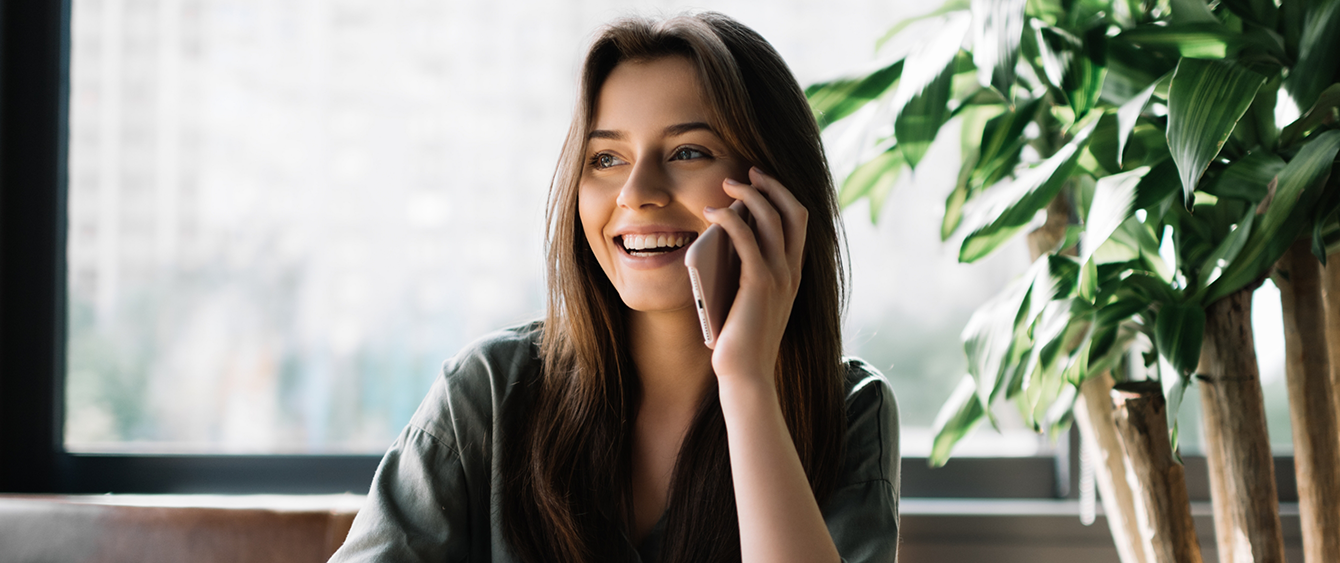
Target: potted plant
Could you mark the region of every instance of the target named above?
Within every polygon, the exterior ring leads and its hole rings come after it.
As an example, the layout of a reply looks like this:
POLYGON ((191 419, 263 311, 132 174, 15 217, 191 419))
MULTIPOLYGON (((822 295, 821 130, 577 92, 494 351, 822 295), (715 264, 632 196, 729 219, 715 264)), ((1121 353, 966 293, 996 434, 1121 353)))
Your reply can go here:
POLYGON ((841 121, 869 138, 862 163, 841 184, 840 202, 870 199, 873 220, 902 172, 919 164, 929 145, 948 123, 962 126, 963 154, 958 182, 947 198, 941 237, 964 233, 959 260, 973 263, 1017 235, 1026 235, 1035 260, 1025 275, 979 309, 962 333, 970 371, 942 409, 930 462, 944 464, 955 442, 991 415, 993 404, 1012 401, 1038 431, 1057 432, 1078 419, 1083 434, 1100 448, 1103 501, 1123 561, 1200 560, 1176 449, 1176 411, 1189 386, 1201 392, 1219 550, 1225 560, 1284 560, 1278 506, 1249 316, 1251 292, 1274 271, 1283 291, 1290 358, 1289 377, 1307 561, 1340 561, 1340 502, 1340 445, 1335 384, 1329 380, 1324 323, 1340 316, 1340 295, 1320 294, 1339 267, 1317 265, 1340 248, 1340 184, 1333 173, 1340 144, 1340 1, 1225 0, 1212 8, 1202 0, 1014 0, 950 1, 919 26, 898 25, 886 37, 922 32, 916 48, 868 73, 813 85, 806 90, 822 126, 841 121), (1325 301, 1328 313, 1303 318, 1325 301))

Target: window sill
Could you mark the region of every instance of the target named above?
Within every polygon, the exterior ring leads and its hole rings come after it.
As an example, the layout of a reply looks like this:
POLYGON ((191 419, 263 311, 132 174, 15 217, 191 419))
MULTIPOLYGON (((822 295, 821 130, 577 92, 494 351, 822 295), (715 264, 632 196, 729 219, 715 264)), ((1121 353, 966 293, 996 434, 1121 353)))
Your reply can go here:
MULTIPOLYGON (((899 559, 906 561, 989 561, 993 563, 1071 561, 1120 563, 1100 504, 1095 522, 1088 527, 1079 522, 1079 501, 1042 499, 950 499, 904 498, 900 500, 902 545, 899 559)), ((1192 502, 1192 511, 1203 557, 1206 562, 1218 560, 1210 502, 1192 502)), ((1280 508, 1287 561, 1302 561, 1301 531, 1297 503, 1282 503, 1280 508)))

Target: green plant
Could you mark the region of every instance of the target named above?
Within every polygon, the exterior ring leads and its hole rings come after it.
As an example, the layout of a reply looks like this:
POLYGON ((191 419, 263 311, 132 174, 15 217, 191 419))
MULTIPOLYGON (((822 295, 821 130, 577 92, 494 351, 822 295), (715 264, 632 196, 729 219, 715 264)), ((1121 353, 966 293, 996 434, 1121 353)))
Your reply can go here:
POLYGON ((962 163, 957 184, 947 198, 941 237, 962 233, 959 260, 973 263, 1024 231, 1038 257, 1025 275, 976 311, 963 333, 970 371, 942 409, 930 463, 944 464, 956 442, 983 420, 993 421, 992 405, 1012 401, 1037 430, 1053 432, 1067 427, 1082 382, 1106 370, 1120 380, 1156 379, 1162 384, 1175 446, 1177 406, 1201 365, 1208 307, 1256 286, 1298 237, 1309 237, 1318 260, 1340 248, 1340 187, 1332 173, 1340 141, 1340 1, 1225 0, 1211 7, 1202 0, 978 0, 955 2, 928 16, 940 25, 898 26, 889 34, 928 33, 915 51, 872 73, 813 85, 806 91, 823 126, 842 120, 875 132, 892 115, 893 135, 876 137, 873 154, 841 183, 840 202, 870 199, 873 221, 902 170, 916 165, 945 124, 962 124, 962 163))

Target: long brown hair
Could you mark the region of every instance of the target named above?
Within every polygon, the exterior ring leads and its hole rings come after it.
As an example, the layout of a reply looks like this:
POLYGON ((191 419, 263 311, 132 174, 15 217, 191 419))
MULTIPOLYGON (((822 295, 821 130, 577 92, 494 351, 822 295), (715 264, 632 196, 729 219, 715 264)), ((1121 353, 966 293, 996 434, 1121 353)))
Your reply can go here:
MULTIPOLYGON (((526 386, 512 425, 504 430, 502 513, 505 536, 518 557, 526 561, 616 561, 630 558, 621 536, 631 536, 631 436, 640 401, 640 384, 625 343, 625 307, 588 246, 577 211, 577 195, 600 88, 618 63, 682 55, 695 66, 708 101, 712 126, 734 154, 779 179, 809 212, 801 282, 783 338, 775 373, 781 409, 817 500, 822 503, 832 491, 842 463, 846 429, 840 323, 845 294, 840 217, 817 126, 800 87, 776 51, 757 33, 724 15, 708 12, 663 20, 623 19, 606 26, 592 44, 582 68, 578 105, 553 179, 546 216, 548 302, 540 349, 543 375, 526 386)), ((707 393, 680 449, 671 483, 661 555, 666 562, 738 561, 741 555, 725 425, 717 392, 707 393)))

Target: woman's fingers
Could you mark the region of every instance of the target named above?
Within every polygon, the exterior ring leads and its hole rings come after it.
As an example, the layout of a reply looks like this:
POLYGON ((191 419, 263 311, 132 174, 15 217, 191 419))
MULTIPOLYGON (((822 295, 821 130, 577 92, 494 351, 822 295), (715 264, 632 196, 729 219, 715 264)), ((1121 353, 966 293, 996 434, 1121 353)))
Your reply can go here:
POLYGON ((808 223, 808 211, 794 196, 788 189, 775 179, 765 174, 755 166, 749 172, 751 183, 755 189, 765 195, 784 223, 785 251, 788 263, 792 270, 798 274, 801 268, 804 245, 808 223))
POLYGON ((744 203, 753 217, 755 233, 762 255, 771 264, 782 261, 785 254, 785 229, 781 217, 766 197, 753 187, 727 179, 723 185, 728 195, 744 203))
POLYGON ((739 255, 743 268, 747 269, 756 264, 765 263, 754 232, 743 219, 734 209, 726 208, 713 208, 709 207, 704 209, 705 217, 710 222, 721 226, 729 236, 736 251, 739 255))

